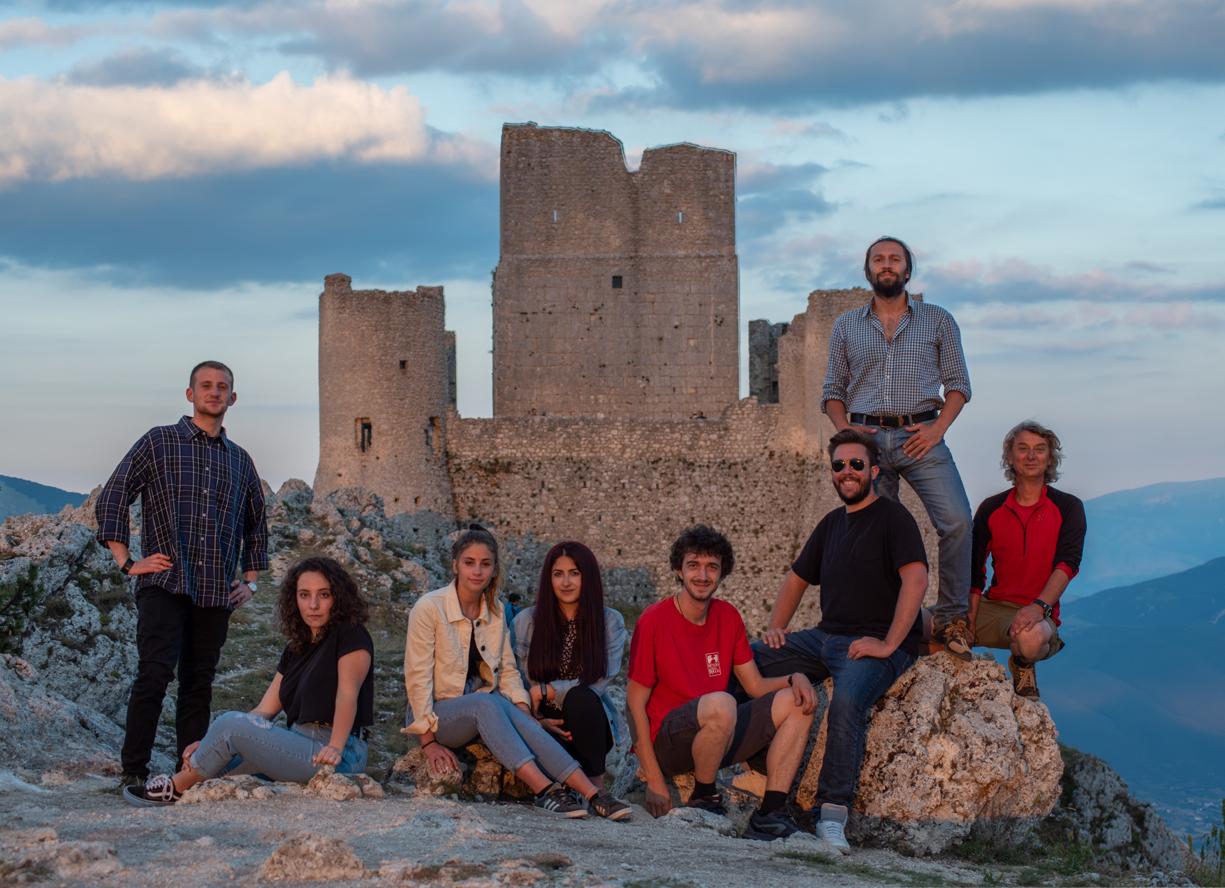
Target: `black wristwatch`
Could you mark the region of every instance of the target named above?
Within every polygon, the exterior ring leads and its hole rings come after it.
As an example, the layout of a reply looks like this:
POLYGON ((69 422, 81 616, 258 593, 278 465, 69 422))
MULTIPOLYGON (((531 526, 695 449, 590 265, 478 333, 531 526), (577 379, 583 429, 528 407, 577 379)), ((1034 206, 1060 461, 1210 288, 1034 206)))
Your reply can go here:
POLYGON ((130 574, 131 569, 135 563, 134 559, 129 556, 120 568, 121 573, 126 576, 130 574))
POLYGON ((1039 598, 1031 602, 1038 605, 1043 610, 1044 618, 1051 619, 1053 612, 1053 606, 1039 598))

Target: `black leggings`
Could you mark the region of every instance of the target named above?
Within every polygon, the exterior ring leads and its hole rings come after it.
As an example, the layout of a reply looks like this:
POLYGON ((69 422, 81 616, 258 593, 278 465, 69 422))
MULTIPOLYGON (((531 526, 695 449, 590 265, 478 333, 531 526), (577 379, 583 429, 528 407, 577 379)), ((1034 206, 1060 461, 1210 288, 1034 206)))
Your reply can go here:
POLYGON ((603 774, 606 768, 606 756, 613 746, 612 733, 600 698, 588 685, 579 685, 572 688, 566 693, 562 707, 565 728, 571 732, 572 740, 560 742, 575 759, 588 777, 603 774))

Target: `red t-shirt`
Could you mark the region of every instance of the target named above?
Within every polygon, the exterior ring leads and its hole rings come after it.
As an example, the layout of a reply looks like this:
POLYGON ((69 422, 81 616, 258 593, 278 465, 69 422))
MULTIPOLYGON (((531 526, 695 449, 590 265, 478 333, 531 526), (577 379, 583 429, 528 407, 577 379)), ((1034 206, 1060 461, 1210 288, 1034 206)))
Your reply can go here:
POLYGON ((673 599, 669 598, 649 606, 638 619, 631 642, 628 675, 629 679, 652 689, 646 708, 653 742, 665 716, 675 708, 705 694, 727 690, 735 666, 753 660, 743 621, 737 609, 728 602, 718 599, 712 600, 704 625, 694 625, 682 615, 673 599))

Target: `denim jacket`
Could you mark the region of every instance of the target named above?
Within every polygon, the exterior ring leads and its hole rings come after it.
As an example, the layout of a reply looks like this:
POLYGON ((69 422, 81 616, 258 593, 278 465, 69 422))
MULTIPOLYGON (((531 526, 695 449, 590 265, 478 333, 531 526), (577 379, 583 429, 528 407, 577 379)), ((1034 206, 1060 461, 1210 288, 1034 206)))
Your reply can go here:
MULTIPOLYGON (((616 743, 620 744, 624 735, 621 717, 608 692, 609 681, 621 671, 621 662, 627 636, 623 617, 617 610, 604 607, 606 639, 606 676, 590 684, 591 689, 600 697, 616 743)), ((523 683, 529 687, 532 682, 527 673, 527 662, 534 625, 534 607, 529 607, 520 612, 514 620, 514 649, 523 683)), ((561 706, 567 692, 582 681, 558 679, 547 684, 554 690, 557 705, 561 706)))
POLYGON ((500 606, 496 614, 490 612, 483 599, 478 617, 471 623, 463 614, 453 582, 447 586, 424 595, 415 603, 409 615, 404 668, 410 718, 406 733, 420 734, 437 730, 438 720, 433 708, 434 701, 461 696, 465 691, 469 651, 474 635, 481 661, 479 666, 481 683, 476 692, 498 691, 514 703, 530 704, 530 698, 524 687, 517 669, 509 632, 500 606))

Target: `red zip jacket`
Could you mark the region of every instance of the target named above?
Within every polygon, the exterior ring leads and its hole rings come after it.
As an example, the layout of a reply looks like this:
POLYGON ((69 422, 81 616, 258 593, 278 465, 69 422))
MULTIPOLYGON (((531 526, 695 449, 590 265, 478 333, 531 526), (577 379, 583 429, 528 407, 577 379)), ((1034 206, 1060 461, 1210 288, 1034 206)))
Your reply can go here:
MULTIPOLYGON (((1079 498, 1045 485, 1039 499, 1025 518, 1025 510, 1017 504, 1014 488, 992 496, 982 502, 976 512, 973 525, 971 577, 971 593, 982 594, 986 584, 986 563, 989 553, 992 560, 992 581, 985 594, 987 598, 1026 605, 1037 599, 1054 569, 1062 570, 1071 580, 1079 570, 1086 529, 1084 506, 1079 498)), ((1053 614, 1054 623, 1059 624, 1059 605, 1055 604, 1053 614)))

